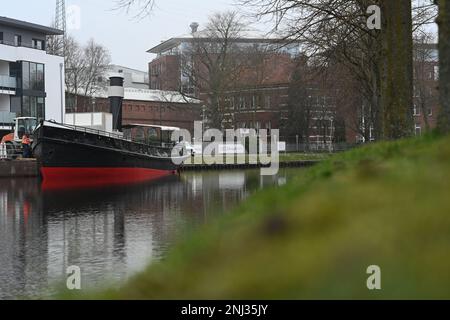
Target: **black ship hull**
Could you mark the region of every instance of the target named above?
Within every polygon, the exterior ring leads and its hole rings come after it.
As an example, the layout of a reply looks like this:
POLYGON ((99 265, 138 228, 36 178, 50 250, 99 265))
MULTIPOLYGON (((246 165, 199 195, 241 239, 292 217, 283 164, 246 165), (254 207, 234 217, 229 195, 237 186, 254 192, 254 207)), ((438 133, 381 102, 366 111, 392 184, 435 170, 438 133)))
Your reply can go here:
POLYGON ((126 140, 116 135, 89 129, 44 122, 39 125, 34 134, 33 153, 40 163, 44 186, 51 188, 59 188, 67 186, 105 185, 141 182, 163 177, 176 173, 183 160, 181 156, 175 158, 171 156, 172 149, 146 145, 126 140))

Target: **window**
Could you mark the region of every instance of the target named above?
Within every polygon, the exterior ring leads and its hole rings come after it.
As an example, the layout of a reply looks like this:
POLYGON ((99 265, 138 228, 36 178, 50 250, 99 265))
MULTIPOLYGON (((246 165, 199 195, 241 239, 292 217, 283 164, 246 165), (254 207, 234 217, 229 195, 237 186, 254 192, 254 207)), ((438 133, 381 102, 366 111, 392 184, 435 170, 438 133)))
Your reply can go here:
POLYGON ((24 117, 29 117, 31 116, 30 101, 30 97, 28 96, 24 96, 22 100, 22 109, 21 116, 24 117))
POLYGON ((420 108, 416 105, 418 104, 414 104, 414 111, 413 109, 414 114, 412 115, 416 116, 420 116, 421 115, 420 112, 420 108))
POLYGON ((35 90, 37 90, 37 65, 34 63, 30 63, 30 89, 35 90))
POLYGON ((245 101, 246 102, 244 97, 239 97, 239 110, 243 110, 246 109, 246 105, 245 101))
POLYGON ((36 49, 41 50, 45 50, 45 42, 42 40, 34 39, 32 40, 33 48, 36 49))
POLYGON ((45 119, 45 100, 43 97, 39 97, 37 98, 36 107, 36 117, 39 119, 37 120, 41 120, 45 119))
POLYGON ((37 68, 36 83, 36 90, 43 91, 45 91, 45 83, 44 78, 45 80, 44 65, 42 64, 37 64, 37 68))
POLYGON ((43 97, 25 96, 24 96, 22 101, 22 105, 21 116, 24 117, 34 117, 38 119, 44 119, 45 117, 45 100, 43 97))
POLYGON ((434 80, 438 81, 439 79, 439 66, 434 66, 434 80))
POLYGON ((22 62, 22 71, 23 89, 25 90, 29 90, 30 88, 30 63, 28 62, 22 62))
POLYGON ((265 99, 265 103, 266 109, 271 109, 271 96, 266 96, 265 99))
POLYGON ((14 38, 14 45, 17 46, 21 46, 22 44, 22 36, 20 35, 15 35, 14 38))
POLYGON ((421 136, 422 130, 420 125, 418 124, 416 124, 415 128, 415 132, 416 136, 421 136))
POLYGON ((3 44, 3 40, 4 40, 3 36, 4 36, 3 32, 0 32, 0 44, 3 44))
POLYGON ((22 64, 22 74, 23 90, 45 91, 45 74, 44 65, 30 62, 23 61, 22 64))
POLYGON ((428 110, 428 115, 429 117, 433 116, 433 110, 434 109, 430 108, 428 110))

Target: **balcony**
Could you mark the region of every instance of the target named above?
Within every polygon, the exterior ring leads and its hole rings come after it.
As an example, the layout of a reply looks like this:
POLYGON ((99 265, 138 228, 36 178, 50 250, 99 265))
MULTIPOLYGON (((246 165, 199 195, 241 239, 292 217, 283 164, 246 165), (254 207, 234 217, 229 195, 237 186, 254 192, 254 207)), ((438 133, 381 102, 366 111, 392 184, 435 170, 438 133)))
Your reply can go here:
POLYGON ((45 51, 45 46, 41 48, 37 46, 30 43, 25 43, 21 41, 17 42, 12 42, 4 40, 0 40, 0 44, 13 47, 22 47, 39 50, 44 51, 45 51))
POLYGON ((14 122, 15 117, 16 119, 16 115, 15 113, 7 112, 0 112, 0 130, 9 130, 11 129, 14 122))
POLYGON ((16 83, 16 78, 4 75, 0 75, 0 94, 4 94, 13 95, 16 93, 17 84, 16 83))

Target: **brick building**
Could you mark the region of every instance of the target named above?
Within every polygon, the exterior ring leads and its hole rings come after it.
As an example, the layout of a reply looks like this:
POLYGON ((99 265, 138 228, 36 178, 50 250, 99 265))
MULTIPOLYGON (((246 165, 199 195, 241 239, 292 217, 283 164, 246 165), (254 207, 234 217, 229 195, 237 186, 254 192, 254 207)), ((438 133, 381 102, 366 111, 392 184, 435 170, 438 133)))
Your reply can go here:
MULTIPOLYGON (((241 53, 243 48, 248 49, 248 54, 242 55, 238 58, 248 60, 248 63, 242 63, 238 71, 239 75, 233 81, 233 85, 220 97, 223 117, 222 128, 234 128, 277 129, 281 127, 281 123, 287 104, 288 90, 295 59, 300 52, 299 44, 289 44, 277 38, 264 37, 254 32, 247 31, 239 39, 232 39, 234 48, 239 48, 241 53), (254 54, 256 48, 264 48, 254 54), (259 61, 252 61, 257 57, 259 61)), ((207 38, 201 31, 197 32, 195 27, 192 33, 167 40, 152 48, 148 52, 157 55, 149 64, 150 89, 161 90, 175 90, 202 100, 208 105, 209 94, 208 89, 200 85, 195 86, 184 71, 185 56, 189 54, 194 42, 200 39, 205 42, 218 40, 207 38)), ((190 61, 196 66, 196 72, 200 73, 204 72, 195 62, 197 57, 191 57, 190 61)))
POLYGON ((439 111, 439 94, 438 90, 439 70, 438 48, 436 44, 417 44, 414 53, 414 107, 413 111, 416 135, 419 135, 437 126, 437 119, 439 111))
MULTIPOLYGON (((123 102, 123 124, 147 124, 177 127, 188 130, 193 133, 195 121, 201 121, 202 117, 202 105, 199 100, 185 97, 177 92, 143 89, 129 88, 125 88, 125 94, 123 102)), ((77 97, 77 107, 75 107, 74 97, 68 97, 67 110, 68 113, 103 112, 110 113, 110 106, 106 91, 101 91, 91 98, 80 96, 77 97)))
MULTIPOLYGON (((301 136, 301 128, 295 133, 285 128, 290 116, 289 103, 293 74, 301 56, 300 45, 283 43, 283 40, 261 36, 250 32, 237 39, 232 39, 236 47, 257 47, 272 48, 261 55, 259 64, 249 64, 241 69, 238 77, 234 82, 234 88, 230 88, 221 99, 220 103, 223 107, 222 128, 280 129, 282 136, 292 140, 301 136)), ((310 80, 305 89, 308 93, 309 104, 312 111, 308 139, 310 143, 323 144, 330 144, 338 142, 359 143, 373 139, 373 128, 366 128, 369 121, 365 119, 363 101, 358 82, 354 83, 354 78, 338 65, 326 71, 327 77, 310 80), (360 132, 369 132, 365 139, 360 132)), ((157 56, 149 63, 149 83, 151 89, 178 91, 185 95, 193 96, 209 105, 208 91, 200 85, 195 86, 184 73, 183 68, 185 54, 190 54, 190 49, 195 41, 215 41, 204 36, 195 26, 190 34, 168 39, 147 51, 157 56)), ((414 67, 415 74, 414 113, 415 133, 419 134, 435 127, 438 113, 437 85, 438 73, 438 61, 436 44, 416 45, 414 67)), ((247 58, 251 61, 256 56, 249 51, 247 58)), ((314 72, 306 68, 304 72, 314 74, 314 72)), ((191 60, 196 65, 194 56, 191 60)))

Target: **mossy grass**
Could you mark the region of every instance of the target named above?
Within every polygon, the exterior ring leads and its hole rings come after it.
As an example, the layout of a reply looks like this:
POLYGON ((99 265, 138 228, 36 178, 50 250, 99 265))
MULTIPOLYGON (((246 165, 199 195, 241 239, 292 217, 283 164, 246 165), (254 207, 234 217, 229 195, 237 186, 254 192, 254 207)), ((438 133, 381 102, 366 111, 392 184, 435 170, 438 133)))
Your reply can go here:
POLYGON ((421 138, 375 144, 335 156, 310 169, 302 170, 284 187, 265 190, 256 194, 234 211, 212 224, 198 229, 174 247, 163 261, 150 266, 121 287, 99 292, 84 293, 80 296, 60 295, 64 298, 127 299, 368 299, 450 299, 450 138, 431 134, 421 138), (366 272, 369 265, 380 265, 382 273, 382 290, 369 291, 365 282, 369 276, 366 272))

